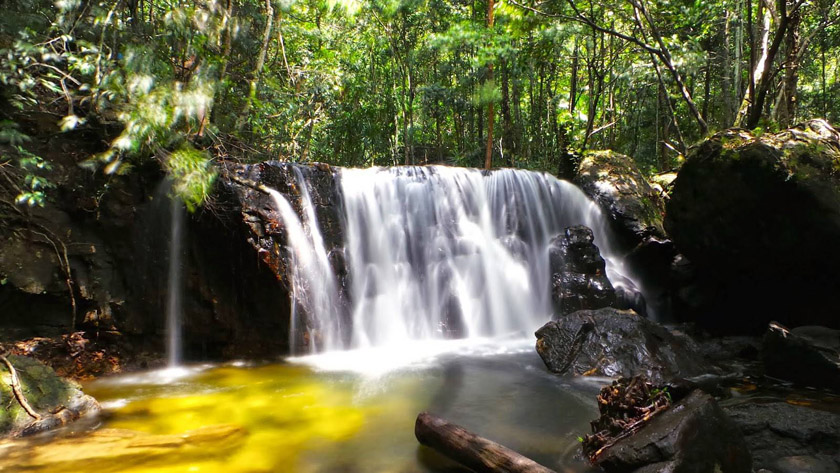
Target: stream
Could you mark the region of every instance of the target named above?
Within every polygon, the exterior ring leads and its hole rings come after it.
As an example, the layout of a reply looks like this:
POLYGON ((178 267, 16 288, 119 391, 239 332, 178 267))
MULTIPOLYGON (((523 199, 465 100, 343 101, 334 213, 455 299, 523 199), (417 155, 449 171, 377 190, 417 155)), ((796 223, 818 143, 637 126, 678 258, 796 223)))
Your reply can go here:
POLYGON ((414 436, 414 420, 420 411, 430 411, 562 472, 568 467, 581 471, 577 436, 589 431, 588 422, 597 416, 593 395, 602 379, 564 379, 546 372, 529 339, 426 342, 397 350, 382 349, 360 350, 288 359, 278 363, 252 365, 241 363, 193 366, 105 378, 85 384, 84 389, 103 404, 103 413, 96 419, 81 422, 45 436, 0 445, 0 471, 87 472, 435 472, 462 471, 457 465, 418 444, 414 436))

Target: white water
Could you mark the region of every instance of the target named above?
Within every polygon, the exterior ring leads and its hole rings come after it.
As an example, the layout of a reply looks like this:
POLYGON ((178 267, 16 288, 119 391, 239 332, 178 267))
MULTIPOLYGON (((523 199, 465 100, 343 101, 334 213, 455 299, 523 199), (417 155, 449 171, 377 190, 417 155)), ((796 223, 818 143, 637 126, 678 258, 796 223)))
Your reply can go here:
MULTIPOLYGON (((434 351, 449 344, 424 345, 423 341, 460 337, 473 340, 489 337, 526 338, 551 317, 550 278, 547 253, 549 240, 571 225, 584 224, 592 228, 598 245, 607 262, 607 274, 615 283, 626 276, 609 242, 606 221, 597 206, 574 185, 545 174, 518 170, 499 170, 486 175, 475 169, 436 166, 356 169, 342 169, 339 176, 344 215, 345 245, 350 284, 349 291, 351 327, 344 327, 337 280, 333 274, 306 183, 296 168, 303 216, 299 216, 282 194, 271 192, 284 222, 292 261, 293 335, 301 322, 317 340, 319 347, 329 352, 351 348, 370 355, 368 359, 385 357, 396 359, 415 351, 420 357, 428 347, 434 351)), ((335 364, 336 357, 322 357, 327 364, 335 364)), ((308 343, 311 353, 317 343, 308 343)))
MULTIPOLYGON (((304 322, 309 333, 313 334, 317 333, 324 345, 331 348, 339 346, 341 330, 340 317, 340 304, 337 281, 330 266, 315 212, 307 186, 297 168, 295 168, 299 188, 301 192, 301 203, 303 215, 299 216, 285 197, 274 189, 269 189, 271 195, 285 225, 289 259, 290 257, 292 303, 290 337, 290 346, 293 353, 300 351, 296 344, 296 335, 299 323, 304 322)), ((308 343, 308 351, 315 352, 316 343, 308 343)))
POLYGON ((182 352, 181 343, 181 330, 182 308, 181 300, 182 286, 181 281, 182 275, 181 262, 183 238, 183 229, 184 209, 179 199, 171 195, 170 214, 171 223, 170 228, 168 281, 167 289, 168 294, 166 311, 167 331, 167 358, 169 367, 175 367, 180 364, 182 352))

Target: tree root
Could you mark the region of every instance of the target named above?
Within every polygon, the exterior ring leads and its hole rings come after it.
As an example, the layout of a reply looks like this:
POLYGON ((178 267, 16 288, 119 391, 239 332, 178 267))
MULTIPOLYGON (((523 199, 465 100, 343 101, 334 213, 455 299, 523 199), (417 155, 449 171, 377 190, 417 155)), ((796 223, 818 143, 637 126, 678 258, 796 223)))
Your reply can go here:
POLYGON ((28 402, 24 396, 16 370, 9 360, 6 358, 5 354, 0 354, 0 360, 8 369, 11 375, 10 386, 17 401, 28 415, 37 421, 42 419, 42 416, 37 413, 28 402))

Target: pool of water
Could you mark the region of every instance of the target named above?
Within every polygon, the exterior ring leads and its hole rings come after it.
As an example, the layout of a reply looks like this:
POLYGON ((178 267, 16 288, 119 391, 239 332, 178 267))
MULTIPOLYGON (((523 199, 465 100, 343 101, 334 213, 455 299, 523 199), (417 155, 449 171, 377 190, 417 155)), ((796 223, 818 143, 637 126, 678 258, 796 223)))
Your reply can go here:
POLYGON ((418 412, 429 411, 520 452, 557 471, 581 471, 586 468, 578 457, 578 436, 589 431, 588 422, 597 416, 594 396, 603 380, 561 378, 548 373, 529 341, 434 345, 411 351, 416 356, 405 358, 406 350, 372 350, 286 360, 280 363, 255 365, 238 364, 191 366, 183 369, 124 375, 91 382, 84 389, 103 403, 103 415, 46 437, 0 444, 0 471, 68 472, 429 472, 460 471, 456 465, 419 445, 414 436, 414 422, 418 412))

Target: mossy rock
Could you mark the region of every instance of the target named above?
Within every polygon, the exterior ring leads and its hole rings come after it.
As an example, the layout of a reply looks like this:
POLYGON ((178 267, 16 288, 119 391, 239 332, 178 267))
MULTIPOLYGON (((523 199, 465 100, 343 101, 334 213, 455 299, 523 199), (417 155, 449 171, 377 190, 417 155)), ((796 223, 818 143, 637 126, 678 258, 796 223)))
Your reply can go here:
POLYGON ((596 202, 609 217, 613 231, 626 249, 632 249, 648 237, 664 238, 663 218, 665 206, 659 194, 647 181, 631 157, 610 150, 586 152, 581 160, 574 182, 591 198, 596 202))
POLYGON ((793 326, 809 324, 837 326, 840 322, 836 315, 840 309, 840 275, 836 270, 840 260, 840 162, 840 134, 825 121, 813 120, 778 133, 760 135, 736 128, 720 132, 691 149, 676 179, 667 207, 665 227, 679 251, 694 263, 709 299, 698 311, 698 322, 711 330, 728 332, 761 331, 771 319, 793 326))
POLYGON ((11 375, 5 363, 0 363, 0 429, 0 436, 10 435, 14 436, 33 433, 60 425, 84 415, 98 410, 98 404, 91 397, 84 394, 77 383, 60 377, 50 368, 32 358, 7 354, 7 359, 16 370, 22 393, 28 403, 43 418, 37 421, 27 413, 16 398, 11 385, 11 375))

